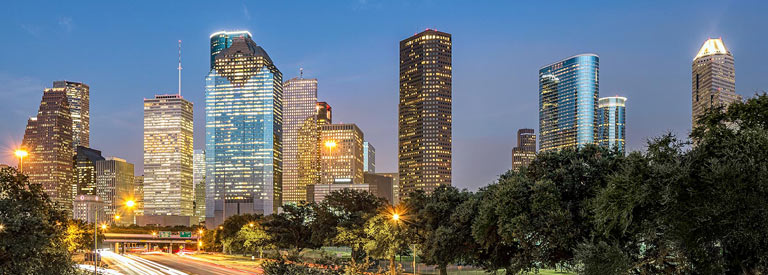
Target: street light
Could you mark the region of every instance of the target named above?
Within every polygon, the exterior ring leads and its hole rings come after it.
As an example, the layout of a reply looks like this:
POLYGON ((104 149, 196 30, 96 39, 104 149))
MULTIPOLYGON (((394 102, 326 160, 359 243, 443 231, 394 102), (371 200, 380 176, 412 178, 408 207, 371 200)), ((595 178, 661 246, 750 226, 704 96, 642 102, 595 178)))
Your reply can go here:
POLYGON ((23 158, 28 156, 28 152, 22 149, 19 149, 15 151, 15 155, 19 158, 19 172, 23 172, 23 158))
POLYGON ((119 221, 120 217, 119 215, 115 215, 114 218, 116 221, 119 221))
POLYGON ((249 225, 251 228, 254 227, 254 223, 252 222, 250 223, 249 224, 249 225))
POLYGON ((101 227, 102 230, 106 230, 108 228, 107 224, 102 224, 101 227))
POLYGON ((126 201, 125 205, 129 208, 131 208, 135 206, 135 201, 131 200, 127 200, 129 201, 126 201))

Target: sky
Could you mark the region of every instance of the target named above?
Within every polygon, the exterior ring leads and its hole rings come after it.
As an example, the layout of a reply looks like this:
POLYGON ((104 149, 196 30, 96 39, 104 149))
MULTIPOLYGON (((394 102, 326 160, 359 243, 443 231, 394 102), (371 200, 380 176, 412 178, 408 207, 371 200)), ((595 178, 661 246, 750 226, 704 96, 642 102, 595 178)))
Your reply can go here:
POLYGON ((376 172, 397 172, 398 42, 429 27, 453 34, 453 186, 475 190, 492 182, 511 167, 511 151, 518 128, 538 128, 538 68, 578 53, 597 53, 600 57, 600 96, 627 96, 627 149, 644 150, 647 139, 669 132, 685 138, 691 129, 691 61, 707 37, 721 37, 735 58, 737 92, 746 97, 768 89, 768 57, 765 13, 768 9, 768 1, 438 1, 361 0, 295 1, 10 1, 0 4, 0 136, 0 163, 17 165, 11 151, 21 143, 27 118, 36 114, 43 90, 57 80, 79 81, 90 85, 91 147, 102 151, 104 156, 117 156, 135 164, 137 175, 142 172, 143 99, 177 91, 177 40, 183 40, 182 96, 194 103, 195 149, 204 148, 204 80, 209 68, 209 34, 221 30, 250 30, 256 43, 263 47, 287 79, 297 76, 303 67, 305 77, 319 78, 319 100, 329 102, 334 109, 334 122, 356 123, 376 149, 376 172))

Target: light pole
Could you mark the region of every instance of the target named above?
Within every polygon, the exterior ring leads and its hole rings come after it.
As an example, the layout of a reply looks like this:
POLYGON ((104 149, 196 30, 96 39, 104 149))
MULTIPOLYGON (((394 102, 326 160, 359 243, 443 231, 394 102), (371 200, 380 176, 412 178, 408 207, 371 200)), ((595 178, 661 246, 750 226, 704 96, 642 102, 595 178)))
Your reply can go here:
POLYGON ((18 165, 20 174, 21 173, 23 173, 23 158, 27 156, 28 156, 28 152, 24 150, 20 149, 15 151, 15 155, 19 158, 19 163, 18 165))

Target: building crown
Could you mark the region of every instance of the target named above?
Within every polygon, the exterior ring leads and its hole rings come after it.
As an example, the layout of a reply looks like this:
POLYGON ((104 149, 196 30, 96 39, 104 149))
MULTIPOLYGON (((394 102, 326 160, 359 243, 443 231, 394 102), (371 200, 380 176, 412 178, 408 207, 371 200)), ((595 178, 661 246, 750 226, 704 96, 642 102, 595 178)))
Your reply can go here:
POLYGON ((729 54, 728 50, 725 46, 721 38, 710 38, 704 43, 696 56, 694 60, 701 57, 718 54, 729 54))

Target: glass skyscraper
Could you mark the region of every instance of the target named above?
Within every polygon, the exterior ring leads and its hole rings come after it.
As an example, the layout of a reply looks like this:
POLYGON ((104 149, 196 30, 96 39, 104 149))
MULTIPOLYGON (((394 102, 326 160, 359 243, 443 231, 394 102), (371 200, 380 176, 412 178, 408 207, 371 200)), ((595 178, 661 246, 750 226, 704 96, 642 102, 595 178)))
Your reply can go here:
POLYGON ((375 147, 367 141, 363 141, 363 146, 364 172, 371 173, 375 173, 375 147))
POLYGON ((193 182, 194 204, 193 202, 194 215, 198 218, 200 222, 204 221, 205 217, 205 175, 206 171, 205 166, 205 150, 195 149, 193 155, 193 182))
POLYGON ((77 146, 89 147, 90 119, 89 96, 89 86, 83 83, 68 81, 54 81, 52 90, 61 90, 66 93, 73 125, 72 128, 73 146, 73 150, 77 150, 77 146))
POLYGON ((231 46, 235 37, 243 37, 248 39, 252 39, 251 33, 247 31, 234 31, 230 32, 224 31, 213 33, 210 37, 210 46, 211 50, 210 55, 210 69, 214 68, 215 61, 215 57, 218 53, 231 46))
POLYGON ((112 221, 124 225, 133 223, 133 209, 125 208, 125 202, 131 200, 135 200, 134 191, 134 186, 135 182, 134 173, 134 165, 120 158, 112 157, 94 162, 96 183, 96 194, 104 202, 104 212, 111 220, 115 215, 120 216, 120 218, 112 221))
MULTIPOLYGON (((232 37, 232 43, 226 48, 213 55, 213 67, 206 78, 206 226, 217 226, 230 216, 249 213, 257 213, 267 215, 275 213, 281 204, 282 194, 282 162, 283 88, 282 74, 274 64, 263 48, 259 46, 248 36, 232 37)), ((211 44, 212 49, 222 46, 211 44)))
POLYGON ((624 151, 625 147, 625 123, 626 117, 625 106, 626 98, 624 97, 614 96, 616 97, 605 97, 599 99, 598 114, 598 144, 607 148, 612 149, 616 146, 620 151, 624 151))
POLYGON ((297 203, 306 200, 306 185, 319 183, 319 129, 317 123, 317 93, 318 81, 314 78, 303 78, 303 76, 293 78, 284 82, 283 120, 283 203, 297 203))
POLYGON ((595 54, 580 54, 562 60, 543 67, 539 71, 539 92, 540 152, 544 152, 579 147, 589 144, 595 144, 597 132, 596 126, 599 91, 599 57, 595 54))

